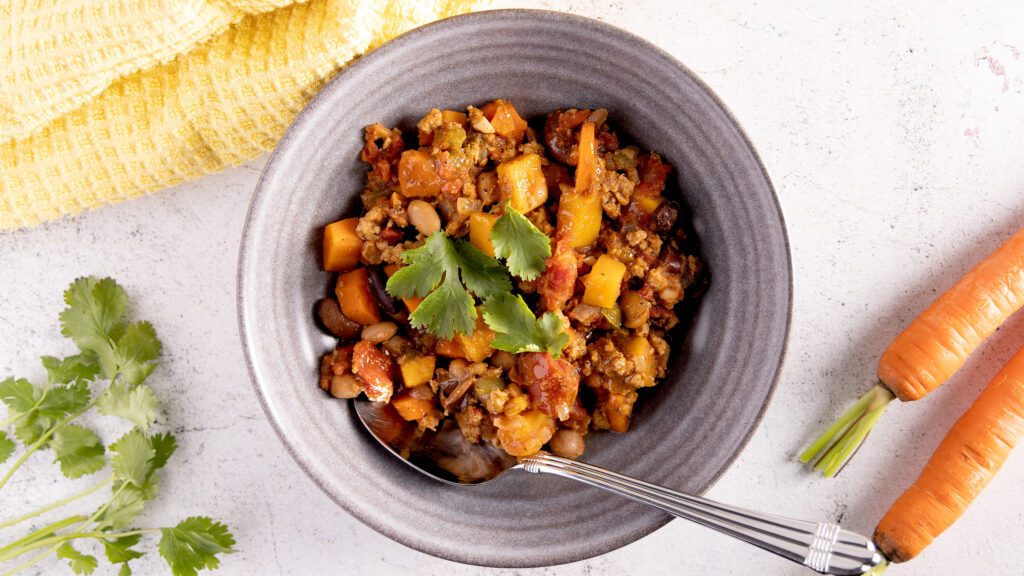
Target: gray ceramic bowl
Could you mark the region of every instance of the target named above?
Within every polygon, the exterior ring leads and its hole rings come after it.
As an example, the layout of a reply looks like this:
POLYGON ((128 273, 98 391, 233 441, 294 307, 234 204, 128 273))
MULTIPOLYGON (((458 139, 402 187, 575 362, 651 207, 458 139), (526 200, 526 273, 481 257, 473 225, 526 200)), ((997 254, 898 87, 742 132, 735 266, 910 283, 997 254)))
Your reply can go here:
POLYGON ((694 74, 654 45, 607 24, 566 14, 518 10, 483 12, 446 20, 411 31, 361 58, 328 84, 297 118, 273 154, 253 196, 242 239, 238 276, 238 311, 243 344, 251 376, 266 413, 296 461, 327 494, 352 515, 394 540, 434 555, 466 563, 506 567, 550 565, 597 556, 638 539, 668 522, 668 515, 560 478, 514 473, 483 487, 452 487, 420 475, 383 451, 360 427, 347 403, 327 398, 316 385, 319 357, 334 344, 313 325, 312 305, 327 292, 331 276, 318 268, 322 227, 344 215, 354 215, 367 168, 359 159, 364 126, 374 122, 410 127, 431 107, 458 109, 502 96, 529 117, 559 108, 608 108, 611 122, 645 148, 659 151, 675 169, 671 176, 691 214, 710 275, 710 286, 688 330, 675 341, 670 376, 654 393, 643 397, 628 434, 602 433, 590 435, 584 460, 689 493, 701 494, 721 476, 750 438, 773 391, 785 351, 791 307, 791 267, 784 224, 770 181, 749 141, 720 101, 694 74))

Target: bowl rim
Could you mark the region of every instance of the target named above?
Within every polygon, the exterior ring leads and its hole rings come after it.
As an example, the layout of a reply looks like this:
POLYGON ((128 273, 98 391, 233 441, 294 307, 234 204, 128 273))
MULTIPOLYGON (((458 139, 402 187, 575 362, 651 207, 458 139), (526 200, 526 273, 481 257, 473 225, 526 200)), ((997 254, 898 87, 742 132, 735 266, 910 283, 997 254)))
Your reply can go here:
POLYGON ((568 12, 540 9, 509 8, 482 10, 449 17, 418 26, 397 36, 366 53, 344 67, 315 94, 296 116, 274 147, 252 192, 241 235, 236 273, 236 310, 240 341, 251 385, 269 423, 288 453, 313 483, 344 511, 378 533, 405 546, 448 561, 499 568, 527 568, 559 565, 599 556, 641 539, 659 529, 674 518, 667 515, 631 533, 621 541, 599 546, 597 552, 539 562, 526 558, 524 562, 513 563, 489 562, 455 557, 448 549, 433 546, 422 540, 410 541, 390 529, 388 523, 370 515, 363 514, 335 496, 327 487, 327 482, 316 474, 296 450, 273 413, 258 379, 247 331, 245 314, 246 296, 245 281, 253 213, 258 202, 266 180, 283 166, 278 165, 281 151, 295 136, 297 126, 304 125, 319 101, 325 99, 339 80, 343 80, 348 72, 371 66, 389 52, 425 34, 476 21, 527 14, 565 23, 589 26, 642 46, 653 55, 676 68, 694 82, 735 128, 744 145, 750 152, 771 196, 781 229, 781 238, 784 251, 786 300, 783 333, 775 370, 762 405, 740 442, 726 460, 726 464, 696 494, 701 495, 714 486, 732 466, 751 441, 776 393, 790 345, 794 296, 794 281, 791 244, 783 210, 774 185, 762 160, 746 131, 717 94, 692 70, 672 55, 649 40, 622 28, 595 18, 568 12))

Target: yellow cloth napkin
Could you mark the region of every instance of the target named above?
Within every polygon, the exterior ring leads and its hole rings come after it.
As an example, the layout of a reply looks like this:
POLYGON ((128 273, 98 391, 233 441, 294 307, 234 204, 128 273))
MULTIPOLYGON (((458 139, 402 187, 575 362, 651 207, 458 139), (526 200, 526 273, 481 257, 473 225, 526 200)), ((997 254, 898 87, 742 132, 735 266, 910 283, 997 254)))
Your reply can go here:
POLYGON ((0 0, 0 229, 18 228, 146 193, 234 165, 272 148, 299 110, 347 62, 396 35, 427 22, 473 9, 482 0, 181 0, 70 0, 54 4, 32 0, 0 0))

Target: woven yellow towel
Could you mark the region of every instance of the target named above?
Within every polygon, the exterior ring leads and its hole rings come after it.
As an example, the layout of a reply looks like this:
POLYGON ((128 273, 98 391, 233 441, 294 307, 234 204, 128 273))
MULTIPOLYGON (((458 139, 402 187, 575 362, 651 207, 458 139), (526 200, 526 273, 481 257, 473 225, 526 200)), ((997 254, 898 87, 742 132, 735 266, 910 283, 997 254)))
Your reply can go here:
POLYGON ((282 0, 74 0, 62 5, 59 13, 31 0, 0 0, 0 153, 0 229, 25 226, 150 192, 236 164, 271 148, 308 99, 352 58, 417 25, 472 9, 482 0, 312 0, 300 3, 282 0))

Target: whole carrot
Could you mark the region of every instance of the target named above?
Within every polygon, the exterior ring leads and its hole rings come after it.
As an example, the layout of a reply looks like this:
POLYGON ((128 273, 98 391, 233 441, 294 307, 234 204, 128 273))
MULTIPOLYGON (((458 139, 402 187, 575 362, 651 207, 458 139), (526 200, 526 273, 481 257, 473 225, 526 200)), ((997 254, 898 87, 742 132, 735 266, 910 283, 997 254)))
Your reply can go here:
POLYGON ((863 397, 805 451, 798 458, 804 462, 811 462, 827 476, 832 476, 840 469, 864 439, 887 405, 895 396, 905 402, 919 399, 943 383, 961 367, 971 353, 1012 314, 1024 304, 1024 229, 1021 229, 981 262, 927 308, 895 339, 881 356, 878 368, 879 383, 863 397))
POLYGON ((993 379, 973 404, 951 428, 913 485, 898 498, 879 523, 875 531, 874 540, 881 551, 893 562, 903 562, 916 556, 959 517, 992 479, 1014 447, 1024 436, 1024 348, 1022 348, 993 379))

